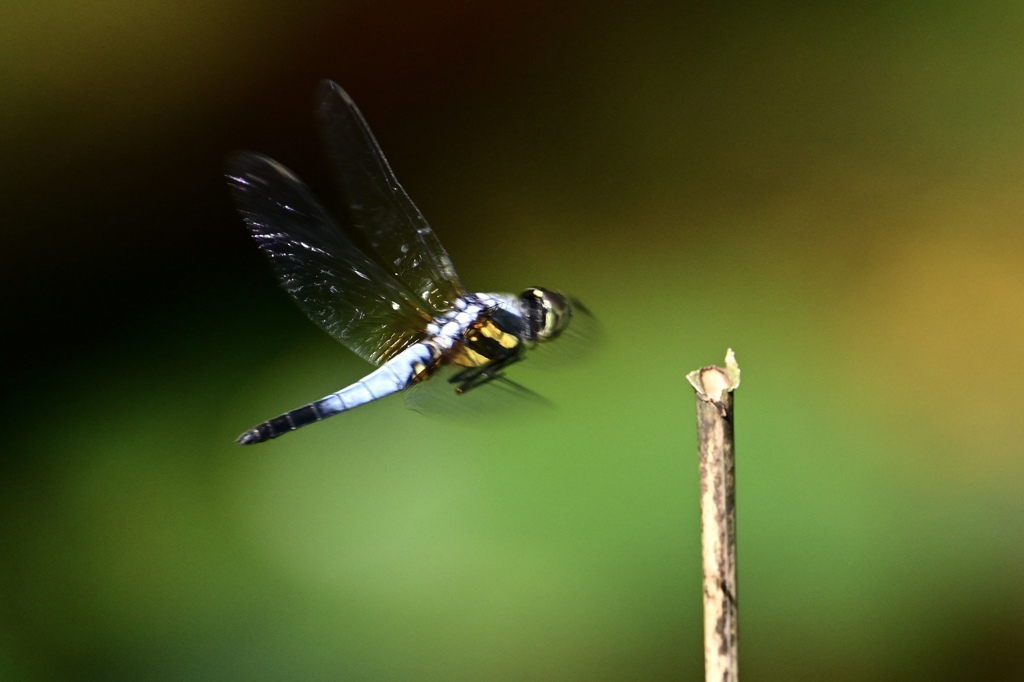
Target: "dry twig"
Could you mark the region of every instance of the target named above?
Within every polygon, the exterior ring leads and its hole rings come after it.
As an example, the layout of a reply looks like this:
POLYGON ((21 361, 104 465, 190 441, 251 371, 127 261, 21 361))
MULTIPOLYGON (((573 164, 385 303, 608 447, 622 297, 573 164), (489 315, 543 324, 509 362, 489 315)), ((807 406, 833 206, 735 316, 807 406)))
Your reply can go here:
POLYGON ((729 349, 726 358, 726 368, 706 367, 688 374, 687 378, 696 390, 701 506, 705 643, 705 678, 707 682, 738 682, 737 646, 738 642, 736 572, 735 482, 733 391, 739 386, 740 375, 733 351, 729 349))

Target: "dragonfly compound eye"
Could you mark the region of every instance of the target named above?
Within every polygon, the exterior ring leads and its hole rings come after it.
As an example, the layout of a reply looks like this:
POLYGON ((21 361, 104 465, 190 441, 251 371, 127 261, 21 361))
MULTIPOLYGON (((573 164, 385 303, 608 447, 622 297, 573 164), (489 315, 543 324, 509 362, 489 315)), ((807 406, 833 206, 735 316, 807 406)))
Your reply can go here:
POLYGON ((554 339, 567 327, 572 315, 572 309, 568 299, 559 293, 539 287, 532 287, 521 294, 520 301, 522 309, 528 320, 537 342, 542 342, 554 339))

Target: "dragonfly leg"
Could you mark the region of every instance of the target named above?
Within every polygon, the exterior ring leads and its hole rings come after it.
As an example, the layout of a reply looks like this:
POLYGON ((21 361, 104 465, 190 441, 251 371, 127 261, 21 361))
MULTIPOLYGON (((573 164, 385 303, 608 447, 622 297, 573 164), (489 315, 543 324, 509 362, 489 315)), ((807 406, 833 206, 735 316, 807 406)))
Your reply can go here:
POLYGON ((486 384, 496 379, 504 379, 501 371, 523 358, 518 354, 505 359, 499 360, 480 367, 474 367, 463 370, 450 377, 449 382, 457 385, 455 389, 456 393, 463 394, 473 389, 486 384))

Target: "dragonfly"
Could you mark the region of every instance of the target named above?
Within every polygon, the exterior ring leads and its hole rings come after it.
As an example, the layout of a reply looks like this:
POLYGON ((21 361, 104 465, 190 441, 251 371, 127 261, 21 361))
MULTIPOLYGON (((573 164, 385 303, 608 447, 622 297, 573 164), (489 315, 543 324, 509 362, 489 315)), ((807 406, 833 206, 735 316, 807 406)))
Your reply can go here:
POLYGON ((376 369, 343 389, 256 425, 237 438, 241 445, 263 442, 395 393, 439 381, 457 397, 496 384, 526 394, 533 393, 507 377, 506 370, 536 348, 560 338, 574 320, 591 314, 579 301, 549 288, 529 287, 520 295, 466 292, 442 243, 397 180, 374 137, 351 97, 333 81, 322 81, 316 99, 323 136, 347 210, 344 231, 296 175, 280 163, 254 152, 237 152, 228 157, 226 178, 237 209, 260 250, 266 255, 281 284, 311 320, 376 369))

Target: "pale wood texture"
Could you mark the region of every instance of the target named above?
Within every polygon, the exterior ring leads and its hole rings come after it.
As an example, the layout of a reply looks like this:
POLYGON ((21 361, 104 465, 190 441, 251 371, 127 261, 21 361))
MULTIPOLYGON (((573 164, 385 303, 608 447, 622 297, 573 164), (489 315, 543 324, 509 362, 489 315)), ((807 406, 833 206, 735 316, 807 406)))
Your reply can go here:
POLYGON ((733 391, 739 384, 739 370, 731 350, 726 359, 727 368, 707 367, 691 373, 688 378, 696 391, 701 506, 705 647, 705 678, 707 682, 738 682, 738 627, 736 565, 735 479, 733 391))

